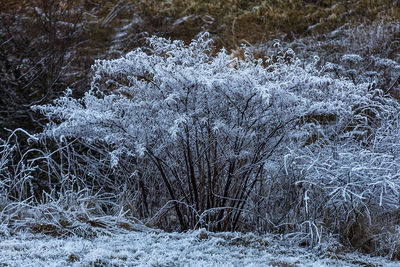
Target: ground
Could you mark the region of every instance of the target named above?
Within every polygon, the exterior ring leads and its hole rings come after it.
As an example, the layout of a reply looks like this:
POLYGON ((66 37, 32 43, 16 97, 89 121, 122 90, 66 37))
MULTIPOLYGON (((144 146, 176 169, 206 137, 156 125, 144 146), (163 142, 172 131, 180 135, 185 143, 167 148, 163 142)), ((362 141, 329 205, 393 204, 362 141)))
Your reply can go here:
POLYGON ((101 236, 92 239, 86 238, 71 237, 57 238, 43 235, 21 234, 14 236, 0 239, 0 266, 138 266, 277 266, 281 267, 296 266, 400 266, 398 262, 390 262, 381 258, 375 258, 357 254, 350 254, 320 253, 316 250, 296 247, 273 236, 259 236, 251 234, 227 233, 216 234, 201 230, 184 233, 167 233, 148 229, 146 230, 101 236))

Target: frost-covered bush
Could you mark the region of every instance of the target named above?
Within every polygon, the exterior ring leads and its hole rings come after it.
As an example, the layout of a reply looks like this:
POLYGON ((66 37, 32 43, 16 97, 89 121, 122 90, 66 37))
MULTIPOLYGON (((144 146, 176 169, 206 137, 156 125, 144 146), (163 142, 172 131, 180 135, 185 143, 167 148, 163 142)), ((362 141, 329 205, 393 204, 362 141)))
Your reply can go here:
POLYGON ((397 103, 369 83, 362 83, 326 74, 318 68, 318 57, 308 63, 300 62, 291 50, 281 51, 280 56, 264 61, 255 59, 247 50, 244 59, 232 58, 223 50, 213 52, 212 41, 204 33, 187 45, 180 41, 172 41, 154 37, 148 39, 149 47, 133 51, 118 59, 97 61, 93 67, 94 75, 91 88, 82 99, 73 99, 68 91, 52 105, 36 107, 51 121, 41 136, 62 140, 77 138, 81 143, 98 149, 98 157, 86 157, 86 164, 96 169, 100 160, 104 169, 108 160, 109 176, 120 181, 129 180, 135 203, 127 204, 135 215, 150 224, 156 224, 167 229, 183 229, 203 227, 216 231, 229 230, 252 230, 294 233, 309 244, 321 240, 322 233, 339 233, 348 222, 350 217, 374 208, 394 207, 386 190, 396 194, 397 182, 396 159, 387 154, 378 160, 374 159, 376 153, 386 153, 389 131, 395 134, 398 128, 387 128, 399 110, 397 103), (382 192, 382 197, 377 203, 374 198, 377 191, 382 192), (365 172, 366 164, 375 164, 371 171, 365 172), (378 146, 383 151, 376 151, 373 146, 378 146), (347 174, 350 169, 352 173, 349 180, 347 174))
POLYGON ((399 117, 400 107, 399 103, 388 98, 386 102, 374 107, 375 113, 369 114, 374 117, 370 124, 372 129, 361 138, 357 136, 356 140, 349 138, 349 134, 346 130, 338 131, 334 137, 328 137, 326 131, 322 131, 321 136, 315 143, 291 152, 294 158, 292 163, 298 170, 303 179, 296 182, 303 187, 304 216, 315 224, 314 235, 322 231, 322 226, 341 235, 342 242, 361 248, 367 252, 373 252, 376 248, 378 241, 375 237, 395 225, 399 219, 398 215, 400 195, 400 132, 399 117))
POLYGON ((378 251, 394 255, 398 254, 393 247, 397 247, 397 243, 383 245, 382 237, 397 231, 394 227, 398 222, 399 178, 399 131, 400 70, 399 57, 400 24, 396 22, 382 22, 369 25, 345 25, 330 33, 295 40, 290 43, 281 43, 278 48, 271 46, 259 46, 258 52, 263 51, 276 54, 290 46, 305 63, 314 62, 317 56, 316 68, 321 70, 319 76, 326 76, 367 88, 365 98, 353 98, 353 105, 348 105, 347 113, 340 113, 337 118, 343 122, 333 121, 327 124, 322 117, 313 116, 307 132, 312 137, 305 142, 306 146, 294 146, 285 158, 289 167, 288 173, 299 178, 294 188, 300 188, 299 197, 303 200, 296 211, 302 213, 294 218, 310 218, 298 224, 309 230, 303 232, 306 239, 315 238, 314 243, 321 237, 320 233, 328 231, 339 234, 342 242, 360 248, 367 252, 378 251))
POLYGON ((284 128, 292 122, 295 114, 280 112, 293 106, 297 99, 279 88, 272 91, 272 84, 266 85, 272 75, 265 70, 260 62, 250 60, 233 62, 224 50, 212 57, 210 41, 203 35, 186 47, 179 41, 172 42, 159 38, 150 38, 150 54, 138 49, 117 60, 99 61, 94 65, 95 75, 90 92, 81 100, 72 99, 68 96, 59 99, 54 106, 39 107, 51 119, 63 120, 61 124, 50 124, 45 134, 52 137, 77 137, 88 143, 99 141, 114 148, 110 154, 110 164, 117 168, 121 158, 132 158, 130 164, 136 166, 133 175, 150 187, 155 186, 147 183, 154 177, 159 177, 152 183, 164 183, 157 196, 148 196, 144 189, 141 195, 146 208, 157 198, 174 206, 178 222, 183 229, 205 226, 213 230, 233 230, 237 228, 249 195, 263 175, 265 160, 271 156, 285 136, 284 128), (287 95, 287 100, 283 101, 283 95, 287 95))
POLYGON ((294 50, 297 56, 306 62, 313 62, 315 55, 319 57, 318 67, 333 77, 340 79, 346 78, 355 83, 371 83, 372 87, 381 89, 395 98, 400 99, 400 24, 397 22, 387 22, 383 21, 370 24, 346 24, 329 33, 306 37, 287 42, 280 41, 280 46, 274 46, 275 41, 271 41, 253 48, 260 54, 275 54, 280 52, 282 48, 286 49, 290 48, 294 50))

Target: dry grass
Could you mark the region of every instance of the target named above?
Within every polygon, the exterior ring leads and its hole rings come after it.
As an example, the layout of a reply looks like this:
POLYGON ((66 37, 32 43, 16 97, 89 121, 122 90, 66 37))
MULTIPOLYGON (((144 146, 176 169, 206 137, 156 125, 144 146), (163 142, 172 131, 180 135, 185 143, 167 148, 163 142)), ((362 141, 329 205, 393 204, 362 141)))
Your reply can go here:
MULTIPOLYGON (((400 19, 400 1, 386 0, 354 0, 346 1, 320 0, 316 1, 310 0, 295 1, 291 0, 256 0, 252 1, 242 0, 118 0, 101 1, 97 0, 88 1, 73 0, 71 1, 61 1, 60 6, 65 2, 84 9, 84 20, 88 22, 87 29, 88 42, 85 46, 91 51, 98 56, 100 51, 104 52, 110 46, 117 28, 125 24, 137 13, 143 20, 143 26, 131 28, 129 32, 146 32, 150 35, 156 34, 161 36, 189 41, 201 31, 207 30, 215 35, 218 40, 218 46, 223 46, 230 49, 235 48, 244 41, 254 44, 279 36, 287 39, 331 31, 346 23, 379 21, 383 20, 394 21, 400 19)), ((27 0, 23 1, 9 0, 4 3, 2 13, 14 12, 22 7, 39 6, 44 2, 52 2, 48 0, 27 0)), ((132 39, 128 42, 129 50, 143 44, 141 41, 132 39)))
POLYGON ((400 4, 385 0, 381 1, 373 0, 334 1, 330 0, 310 1, 305 0, 301 1, 286 0, 274 1, 259 1, 234 0, 224 1, 198 0, 151 1, 143 0, 137 7, 138 12, 146 17, 150 25, 158 26, 170 37, 189 41, 198 32, 205 29, 215 34, 220 39, 221 45, 230 48, 245 40, 251 43, 257 43, 283 33, 289 38, 330 31, 347 22, 361 22, 379 20, 395 20, 399 18, 400 12, 400 4))

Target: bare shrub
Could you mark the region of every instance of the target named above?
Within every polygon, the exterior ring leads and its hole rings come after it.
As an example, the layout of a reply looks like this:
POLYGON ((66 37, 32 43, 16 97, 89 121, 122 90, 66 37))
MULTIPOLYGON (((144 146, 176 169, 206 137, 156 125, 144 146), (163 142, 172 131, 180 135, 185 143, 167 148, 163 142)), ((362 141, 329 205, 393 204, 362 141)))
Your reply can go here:
POLYGON ((5 137, 9 134, 3 128, 15 129, 22 128, 31 131, 38 131, 45 122, 30 110, 30 105, 47 103, 51 100, 59 96, 66 86, 74 84, 76 89, 83 78, 81 73, 76 72, 76 68, 73 67, 77 59, 75 56, 77 47, 83 39, 82 35, 84 27, 82 5, 81 1, 30 0, 25 3, 17 3, 13 9, 11 3, 4 3, 4 11, 0 15, 0 108, 0 136, 5 137))

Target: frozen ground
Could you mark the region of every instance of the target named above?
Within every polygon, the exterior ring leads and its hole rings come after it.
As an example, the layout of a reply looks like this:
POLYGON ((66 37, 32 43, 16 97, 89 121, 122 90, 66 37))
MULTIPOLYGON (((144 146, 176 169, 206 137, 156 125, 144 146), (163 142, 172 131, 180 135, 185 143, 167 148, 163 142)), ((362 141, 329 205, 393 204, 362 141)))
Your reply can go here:
POLYGON ((301 266, 400 266, 400 263, 390 262, 380 258, 374 258, 353 254, 346 254, 339 257, 328 254, 317 256, 318 252, 286 245, 282 242, 271 237, 261 237, 250 234, 246 235, 233 233, 213 234, 200 230, 187 233, 169 233, 145 231, 127 233, 110 236, 103 236, 92 239, 86 239, 74 237, 60 239, 40 235, 22 235, 0 239, 0 266, 151 266, 276 266, 280 267, 301 266))

